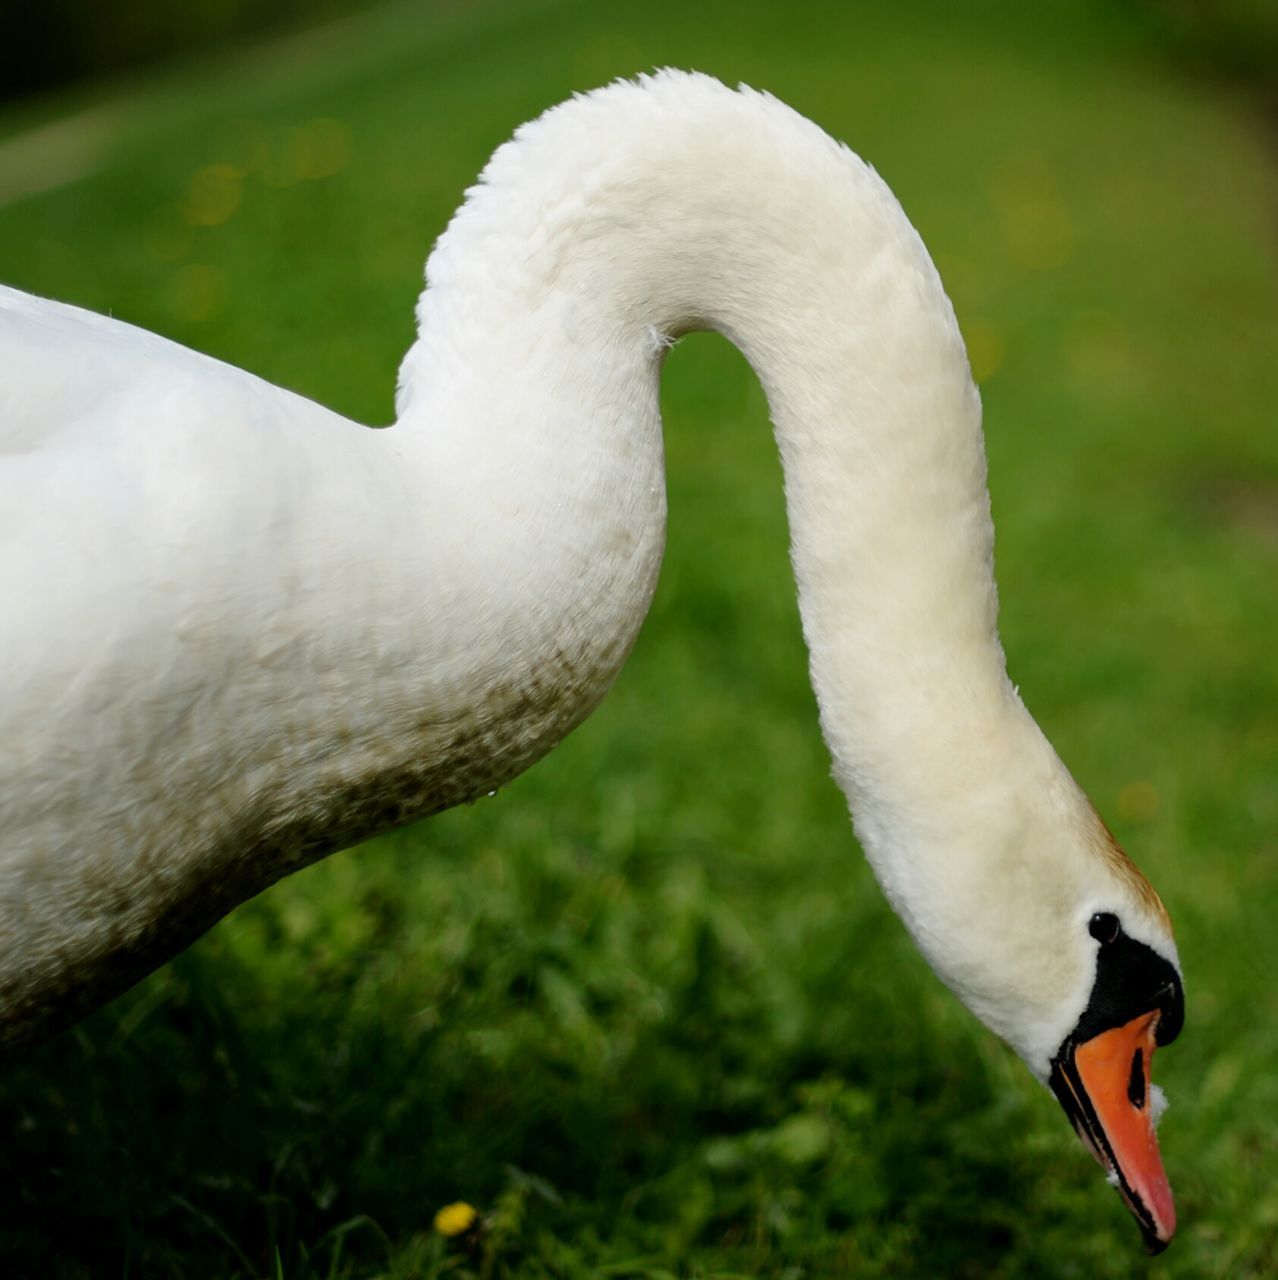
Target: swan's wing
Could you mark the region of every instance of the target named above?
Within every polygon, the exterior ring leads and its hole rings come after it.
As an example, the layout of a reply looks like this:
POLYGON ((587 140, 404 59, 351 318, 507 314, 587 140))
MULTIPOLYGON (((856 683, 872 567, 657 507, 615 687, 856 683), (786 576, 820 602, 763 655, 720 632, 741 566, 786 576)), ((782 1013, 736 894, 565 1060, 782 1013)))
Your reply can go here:
POLYGON ((291 523, 308 501, 309 481, 329 442, 325 424, 350 432, 354 426, 314 404, 240 370, 142 330, 77 308, 0 288, 0 672, 0 810, 6 779, 21 775, 6 755, 12 749, 25 756, 83 680, 92 679, 108 694, 144 683, 177 659, 176 635, 181 619, 214 614, 232 634, 233 602, 271 579, 262 563, 292 554, 291 523))
POLYGON ((135 326, 70 305, 51 301, 0 285, 0 456, 54 448, 56 438, 106 418, 112 409, 131 399, 133 408, 146 412, 138 396, 139 383, 150 383, 167 372, 187 383, 207 379, 212 392, 219 385, 251 376, 135 326))
POLYGON ((0 823, 0 937, 14 904, 40 898, 36 851, 84 848, 108 826, 123 830, 147 768, 165 760, 166 741, 190 716, 218 719, 208 708, 232 683, 232 672, 251 667, 251 645, 293 618, 285 599, 290 570, 315 552, 296 524, 318 502, 316 477, 332 444, 359 430, 319 407, 246 373, 125 324, 3 289, 0 298, 0 823))
POLYGON ((121 646, 166 644, 163 620, 184 607, 194 609, 240 567, 249 577, 269 528, 288 522, 300 485, 317 455, 312 428, 337 416, 247 372, 124 322, 0 286, 0 671, 17 678, 0 709, 0 760, 4 755, 6 719, 24 699, 33 699, 41 678, 66 681, 114 636, 131 635, 121 646))

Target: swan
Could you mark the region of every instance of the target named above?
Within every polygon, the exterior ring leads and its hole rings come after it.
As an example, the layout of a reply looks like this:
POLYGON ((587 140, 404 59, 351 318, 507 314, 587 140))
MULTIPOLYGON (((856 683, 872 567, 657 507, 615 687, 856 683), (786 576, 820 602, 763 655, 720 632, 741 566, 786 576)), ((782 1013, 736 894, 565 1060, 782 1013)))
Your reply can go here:
POLYGON ((923 244, 884 182, 851 152, 773 97, 670 70, 573 98, 524 127, 494 155, 430 256, 416 340, 401 365, 394 426, 372 431, 247 373, 110 318, 6 289, 0 291, 0 598, 6 602, 0 661, 7 678, 0 713, 0 1045, 11 1050, 46 1036, 115 995, 267 885, 335 849, 496 789, 541 757, 596 707, 626 658, 651 599, 663 549, 665 507, 658 386, 664 354, 682 333, 714 328, 743 350, 766 390, 783 465, 794 569, 821 726, 861 844, 886 895, 938 975, 1052 1090, 1156 1252, 1172 1238, 1176 1212, 1158 1149, 1150 1060, 1184 1020, 1179 960, 1166 910, 1054 753, 1009 680, 999 639, 980 406, 953 311, 923 244))

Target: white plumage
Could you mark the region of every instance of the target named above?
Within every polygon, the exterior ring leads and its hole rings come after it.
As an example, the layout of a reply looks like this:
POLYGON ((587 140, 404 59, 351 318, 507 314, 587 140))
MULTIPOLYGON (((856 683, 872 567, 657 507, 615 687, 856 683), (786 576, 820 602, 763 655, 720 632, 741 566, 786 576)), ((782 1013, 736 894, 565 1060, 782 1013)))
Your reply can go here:
POLYGON ((796 577, 823 729, 863 845, 886 892, 942 978, 1040 1074, 1086 1004, 1097 953, 1085 923, 1097 910, 1119 912, 1127 932, 1175 963, 1174 943, 1157 897, 1119 851, 1009 685, 999 642, 979 404, 953 313, 924 247, 878 175, 812 124, 768 97, 694 76, 667 73, 574 99, 524 128, 496 154, 433 253, 391 428, 372 431, 247 374, 116 321, 0 290, 0 590, 6 696, 0 704, 0 975, 7 1042, 21 1044, 95 1005, 190 940, 237 902, 327 851, 499 786, 545 752, 597 705, 627 655, 655 587, 665 517, 657 386, 669 340, 693 328, 717 328, 743 350, 766 388, 783 462, 796 577))

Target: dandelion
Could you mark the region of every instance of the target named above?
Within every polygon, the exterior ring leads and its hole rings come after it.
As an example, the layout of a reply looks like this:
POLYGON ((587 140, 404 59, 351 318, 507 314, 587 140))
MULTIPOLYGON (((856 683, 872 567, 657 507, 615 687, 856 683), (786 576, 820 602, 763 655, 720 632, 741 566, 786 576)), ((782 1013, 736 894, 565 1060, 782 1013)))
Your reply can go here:
POLYGON ((471 1230, 478 1220, 478 1211, 466 1202, 456 1202, 439 1209, 434 1218, 434 1227, 439 1234, 447 1238, 459 1236, 471 1230))

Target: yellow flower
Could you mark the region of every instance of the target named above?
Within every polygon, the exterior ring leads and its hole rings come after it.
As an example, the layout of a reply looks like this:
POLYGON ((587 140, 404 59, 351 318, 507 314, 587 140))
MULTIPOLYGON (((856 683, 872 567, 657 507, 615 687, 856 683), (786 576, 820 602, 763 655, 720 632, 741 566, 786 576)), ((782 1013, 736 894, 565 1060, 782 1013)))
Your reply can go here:
POLYGON ((466 1202, 456 1202, 439 1209, 434 1218, 434 1227, 441 1235, 452 1238, 469 1231, 478 1219, 478 1211, 466 1202))

